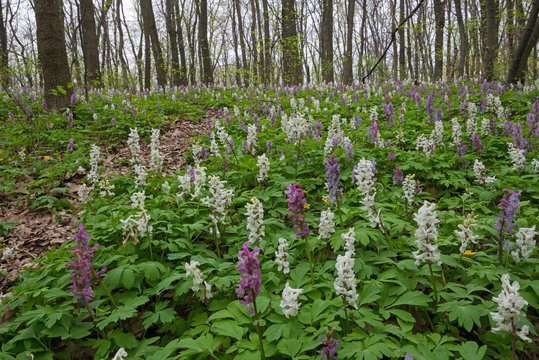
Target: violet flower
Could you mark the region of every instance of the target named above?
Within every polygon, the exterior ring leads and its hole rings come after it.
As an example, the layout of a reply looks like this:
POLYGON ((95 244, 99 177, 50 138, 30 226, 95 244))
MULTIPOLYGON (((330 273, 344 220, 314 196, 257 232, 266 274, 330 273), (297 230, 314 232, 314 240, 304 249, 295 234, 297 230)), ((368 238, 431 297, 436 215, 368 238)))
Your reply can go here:
POLYGON ((240 300, 239 299, 240 304, 247 306, 249 313, 254 314, 254 310, 250 304, 255 301, 258 294, 262 279, 258 257, 260 250, 259 248, 255 246, 252 253, 249 249, 249 242, 244 242, 242 248, 244 249, 239 251, 238 256, 239 262, 235 268, 240 271, 241 277, 240 283, 237 286, 236 293, 240 300))
POLYGON ((73 293, 75 299, 82 299, 87 303, 95 298, 92 287, 92 275, 94 272, 97 277, 106 271, 106 267, 97 272, 94 271, 92 261, 95 250, 99 247, 98 243, 91 247, 87 245, 91 235, 84 229, 84 225, 81 223, 77 234, 70 234, 76 244, 75 250, 67 250, 71 253, 74 254, 76 258, 72 261, 66 264, 66 268, 72 268, 72 273, 70 278, 73 280, 72 288, 68 291, 73 293))
POLYGON ((289 216, 291 216, 294 222, 294 231, 298 239, 302 236, 308 237, 309 233, 309 227, 304 215, 305 207, 307 203, 306 199, 303 198, 304 194, 303 190, 301 189, 301 185, 299 182, 294 184, 287 184, 287 190, 285 190, 285 194, 288 196, 287 201, 289 213, 289 216))
POLYGON ((72 153, 74 150, 74 141, 71 137, 71 139, 69 139, 67 148, 67 152, 68 152, 72 153))
POLYGON ((401 169, 397 165, 393 171, 393 184, 395 185, 404 183, 403 182, 403 174, 401 169))
POLYGON ((513 234, 516 232, 512 229, 518 224, 512 220, 517 213, 520 204, 518 197, 522 194, 522 189, 517 192, 506 189, 501 190, 508 193, 504 194, 498 206, 502 209, 499 214, 500 218, 495 220, 494 228, 501 233, 505 232, 509 234, 513 234))
POLYGON ((476 151, 480 153, 483 152, 481 140, 479 136, 480 135, 474 134, 472 136, 472 148, 476 151))
POLYGON ((331 154, 328 158, 325 165, 326 169, 326 186, 329 195, 328 198, 330 205, 334 205, 341 202, 342 198, 341 193, 343 189, 340 185, 340 165, 335 154, 331 154))
POLYGON ((332 337, 333 333, 333 329, 329 329, 326 333, 327 337, 327 340, 324 340, 322 336, 319 337, 319 341, 320 341, 325 345, 323 349, 319 351, 317 352, 322 355, 324 360, 335 359, 337 359, 337 350, 340 342, 332 337))

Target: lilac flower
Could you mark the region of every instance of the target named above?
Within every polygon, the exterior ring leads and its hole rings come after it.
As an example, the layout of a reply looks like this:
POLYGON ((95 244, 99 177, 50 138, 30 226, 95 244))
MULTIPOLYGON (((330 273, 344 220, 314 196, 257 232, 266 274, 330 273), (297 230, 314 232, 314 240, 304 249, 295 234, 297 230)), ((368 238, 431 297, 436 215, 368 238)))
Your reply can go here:
POLYGON ((403 182, 403 174, 401 169, 397 165, 393 171, 393 184, 395 185, 404 183, 403 182))
POLYGON ((391 161, 395 160, 395 151, 393 150, 391 150, 388 155, 389 160, 391 161))
POLYGON ((238 125, 240 125, 245 133, 247 130, 244 123, 242 119, 240 119, 242 118, 238 119, 238 125))
POLYGON ((74 140, 75 139, 71 138, 68 143, 67 150, 68 152, 72 153, 74 149, 74 140))
POLYGON ((77 98, 76 93, 72 93, 71 97, 70 98, 70 104, 71 106, 75 106, 77 102, 77 98))
POLYGON ((517 213, 520 204, 518 197, 522 194, 522 189, 517 192, 506 189, 502 189, 508 194, 504 194, 498 206, 502 209, 499 214, 500 218, 495 220, 494 228, 501 233, 505 232, 509 234, 513 234, 516 232, 512 229, 518 224, 512 220, 517 213))
POLYGON ((327 340, 324 340, 322 336, 319 337, 319 341, 320 341, 325 345, 323 349, 319 351, 317 352, 322 355, 324 360, 335 359, 337 359, 337 350, 339 345, 339 341, 335 339, 334 340, 332 336, 333 334, 333 329, 329 329, 326 333, 327 337, 327 340))
POLYGON ((114 116, 111 120, 111 125, 114 126, 116 125, 117 121, 117 120, 114 116))
POLYGON ((408 352, 407 352, 405 356, 404 360, 414 360, 412 354, 408 352))
POLYGON ((258 256, 260 252, 259 248, 255 246, 252 253, 249 249, 249 242, 244 242, 242 248, 244 249, 239 251, 238 256, 239 262, 235 268, 240 271, 241 277, 240 283, 237 285, 236 294, 240 299, 239 304, 246 305, 249 312, 253 315, 254 311, 251 305, 255 300, 262 282, 262 278, 258 256))
POLYGON ((73 126, 73 113, 70 111, 68 115, 67 122, 68 120, 67 124, 68 128, 72 128, 73 126))
POLYGON ((82 299, 86 302, 93 300, 95 296, 94 297, 92 286, 92 276, 93 272, 97 277, 106 271, 106 267, 97 272, 94 271, 92 261, 95 250, 100 246, 96 243, 93 247, 88 246, 88 241, 91 236, 88 232, 84 230, 84 225, 81 223, 77 234, 70 234, 76 244, 75 250, 67 250, 71 253, 74 254, 76 258, 72 261, 66 264, 66 268, 72 268, 72 273, 70 278, 73 280, 73 284, 69 292, 73 293, 75 299, 82 299))
POLYGON ((267 151, 268 153, 271 152, 273 146, 273 142, 271 140, 267 140, 266 145, 267 151))
POLYGON ((480 135, 474 134, 472 136, 472 148, 476 151, 480 153, 483 152, 481 140, 479 136, 480 135))
POLYGON ((299 182, 294 184, 287 184, 287 190, 285 190, 285 194, 288 196, 287 200, 289 215, 293 219, 294 223, 294 231, 298 239, 302 236, 308 237, 309 233, 309 228, 308 224, 305 219, 304 213, 307 202, 303 197, 305 192, 301 189, 301 185, 299 182))
POLYGON ((463 159, 466 154, 467 146, 464 141, 461 141, 460 144, 457 145, 457 148, 456 155, 462 159, 463 159))
POLYGON ((355 154, 353 150, 353 144, 349 142, 348 142, 344 144, 344 147, 346 155, 346 161, 348 161, 352 160, 355 154))
POLYGON ((316 121, 314 129, 312 129, 312 136, 315 141, 320 141, 321 137, 322 137, 323 123, 320 121, 316 121))
POLYGON ((342 199, 341 193, 343 189, 340 185, 340 165, 337 160, 336 154, 331 154, 328 158, 325 165, 326 169, 326 180, 327 178, 326 186, 329 195, 328 199, 330 204, 333 205, 339 203, 342 199))

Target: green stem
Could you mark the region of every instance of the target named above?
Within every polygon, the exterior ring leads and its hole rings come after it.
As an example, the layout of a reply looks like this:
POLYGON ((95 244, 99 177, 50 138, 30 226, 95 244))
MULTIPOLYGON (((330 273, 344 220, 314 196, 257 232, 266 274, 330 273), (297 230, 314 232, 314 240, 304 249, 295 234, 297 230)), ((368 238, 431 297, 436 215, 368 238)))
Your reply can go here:
POLYGON ((214 236, 215 243, 217 251, 218 258, 219 257, 221 257, 220 247, 219 244, 219 240, 217 235, 218 225, 219 224, 215 223, 214 236))
POLYGON ((310 268, 311 280, 311 284, 315 285, 314 284, 314 277, 313 268, 313 264, 309 247, 309 244, 308 239, 306 234, 305 236, 306 250, 308 258, 310 268))
MULTIPOLYGON (((381 217, 379 218, 381 227, 387 239, 391 250, 394 251, 394 247, 393 246, 388 232, 381 218, 381 217)), ((376 209, 373 210, 376 211, 376 209)))
POLYGON ((344 222, 342 216, 342 211, 341 209, 340 202, 337 202, 337 207, 339 215, 340 225, 343 226, 344 226, 344 222))
POLYGON ((435 293, 435 300, 437 306, 439 301, 437 288, 436 283, 435 281, 433 272, 431 264, 429 260, 428 264, 430 272, 432 284, 433 285, 433 289, 435 293))
POLYGON ((348 334, 351 330, 349 318, 347 308, 347 304, 346 297, 343 295, 342 297, 344 305, 344 309, 346 322, 347 326, 347 332, 348 334))
POLYGON ((298 141, 296 148, 296 153, 297 151, 296 158, 295 171, 294 178, 298 177, 297 176, 297 172, 299 163, 300 155, 300 147, 301 141, 302 140, 298 141))
POLYGON ((261 355, 261 359, 264 360, 266 359, 262 338, 262 334, 259 322, 259 318, 256 301, 256 296, 253 289, 252 291, 251 289, 252 297, 252 301, 255 313, 256 325, 258 335, 260 344, 261 355))
POLYGON ((516 358, 516 342, 517 340, 515 335, 516 331, 515 325, 513 320, 511 324, 512 326, 512 360, 515 360, 516 358))
POLYGON ((100 284, 105 290, 114 308, 117 308, 117 305, 110 291, 107 286, 103 283, 102 279, 98 276, 96 272, 92 268, 92 271, 94 275, 98 280, 100 284))
POLYGON ((152 243, 152 239, 153 235, 151 235, 147 238, 149 239, 149 243, 150 257, 151 261, 153 261, 153 256, 152 243))

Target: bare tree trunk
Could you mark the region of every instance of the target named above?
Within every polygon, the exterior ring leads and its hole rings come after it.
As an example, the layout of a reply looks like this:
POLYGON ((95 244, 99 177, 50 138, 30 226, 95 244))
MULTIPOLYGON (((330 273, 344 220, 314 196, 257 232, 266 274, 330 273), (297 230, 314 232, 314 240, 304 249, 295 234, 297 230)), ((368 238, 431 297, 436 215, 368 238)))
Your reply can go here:
POLYGON ((184 3, 182 1, 182 14, 179 10, 178 0, 174 0, 174 5, 176 17, 174 18, 174 22, 176 25, 176 31, 177 35, 179 52, 180 60, 181 65, 179 71, 180 85, 188 85, 187 72, 187 64, 185 50, 183 31, 182 27, 181 20, 183 16, 184 3))
POLYGON ((45 91, 45 99, 49 107, 59 109, 68 106, 72 90, 68 85, 71 80, 66 50, 61 2, 58 0, 35 0, 34 4, 39 61, 42 69, 45 91))
POLYGON ((446 46, 447 51, 446 58, 446 67, 445 65, 446 73, 446 79, 449 81, 451 77, 453 64, 452 65, 451 48, 452 25, 451 22, 451 0, 446 0, 446 7, 447 11, 446 18, 447 25, 446 46))
POLYGON ((254 4, 254 0, 251 0, 250 3, 252 18, 251 23, 250 36, 251 34, 252 59, 251 64, 252 62, 252 71, 253 83, 257 83, 258 67, 257 39, 256 34, 256 13, 254 4))
POLYGON ((270 30, 269 19, 268 4, 267 0, 262 0, 263 11, 263 15, 264 21, 263 20, 264 34, 264 75, 262 80, 265 85, 269 84, 271 77, 270 75, 272 66, 271 63, 271 58, 270 49, 271 45, 270 30))
POLYGON ((197 0, 197 4, 199 9, 199 25, 198 29, 199 43, 199 47, 202 59, 203 74, 202 79, 203 84, 209 84, 213 83, 213 74, 210 55, 209 48, 207 29, 208 19, 207 5, 207 0, 197 0))
POLYGON ((459 77, 462 78, 464 77, 465 65, 468 53, 468 47, 469 47, 467 34, 464 25, 461 6, 461 0, 454 0, 460 38, 460 54, 459 69, 458 67, 459 73, 459 77))
POLYGON ((434 0, 434 11, 436 28, 435 33, 435 57, 434 76, 434 80, 439 80, 442 78, 443 62, 443 35, 445 19, 444 4, 441 0, 434 0))
POLYGON ((243 77, 245 87, 249 82, 249 67, 247 61, 246 53, 246 48, 244 35, 243 24, 241 13, 241 9, 239 0, 232 0, 234 1, 237 18, 237 22, 240 42, 241 52, 243 67, 243 77))
MULTIPOLYGON (((397 43, 396 41, 393 41, 392 72, 392 76, 395 80, 398 76, 398 64, 399 60, 398 56, 397 43)), ((390 0, 390 7, 391 19, 392 29, 395 29, 397 24, 396 17, 396 0, 390 0)))
POLYGON ((142 14, 144 31, 150 39, 151 47, 156 65, 157 80, 159 87, 165 87, 167 82, 166 79, 166 75, 165 66, 160 45, 156 27, 154 14, 151 2, 151 0, 140 0, 141 10, 142 14))
POLYGON ((3 17, 3 9, 1 0, 0 1, 0 86, 6 88, 10 83, 8 56, 7 41, 7 33, 3 17))
MULTIPOLYGON (((399 37, 399 68, 400 78, 403 79, 406 77, 406 71, 405 48, 405 32, 404 27, 401 26, 398 31, 399 37)), ((405 4, 404 0, 400 0, 399 5, 399 23, 403 22, 405 15, 405 4)))
POLYGON ((123 5, 122 0, 117 0, 116 5, 116 21, 118 32, 118 54, 120 61, 122 69, 122 74, 123 82, 124 86, 129 83, 128 78, 128 69, 127 62, 125 56, 125 50, 124 37, 120 14, 123 10, 123 5))
MULTIPOLYGON (((507 82, 514 83, 523 79, 525 71, 527 67, 527 61, 531 52, 537 45, 539 38, 539 22, 538 18, 539 12, 539 0, 534 0, 527 23, 526 27, 521 37, 516 51, 509 69, 507 77, 507 82)), ((536 57, 534 61, 538 61, 536 57)))
POLYGON ((98 40, 96 35, 95 14, 95 10, 93 0, 80 0, 79 8, 82 37, 82 46, 85 70, 85 85, 87 86, 100 88, 102 84, 98 52, 98 40))
POLYGON ((484 74, 487 81, 492 81, 494 77, 494 65, 497 55, 497 43, 498 21, 496 18, 498 15, 498 4, 497 0, 485 0, 480 2, 483 24, 483 38, 485 39, 483 55, 484 61, 484 74))
POLYGON ((241 86, 241 79, 240 72, 242 67, 240 61, 239 53, 238 52, 238 39, 236 27, 236 12, 233 6, 232 11, 232 29, 233 45, 234 49, 236 66, 235 77, 237 86, 241 86))
POLYGON ((169 40, 169 44, 170 48, 172 81, 173 85, 177 87, 181 84, 180 77, 179 58, 178 54, 177 35, 176 31, 175 20, 177 15, 174 8, 173 4, 173 0, 165 0, 166 10, 166 27, 169 40))
POLYGON ((347 24, 346 49, 344 57, 343 66, 343 83, 348 85, 352 83, 353 75, 352 56, 352 52, 353 30, 354 26, 355 4, 355 0, 348 0, 347 12, 346 16, 347 24))
POLYGON ((282 33, 281 39, 283 55, 283 83, 286 85, 299 85, 302 81, 302 67, 300 55, 298 49, 298 40, 296 22, 295 0, 282 0, 282 15, 281 19, 282 33))
POLYGON ((144 56, 145 60, 144 73, 144 88, 148 90, 151 86, 151 52, 150 39, 148 34, 144 32, 144 56))
POLYGON ((322 12, 322 16, 320 28, 321 65, 322 75, 322 80, 327 83, 331 83, 334 81, 333 58, 333 0, 321 0, 322 12))

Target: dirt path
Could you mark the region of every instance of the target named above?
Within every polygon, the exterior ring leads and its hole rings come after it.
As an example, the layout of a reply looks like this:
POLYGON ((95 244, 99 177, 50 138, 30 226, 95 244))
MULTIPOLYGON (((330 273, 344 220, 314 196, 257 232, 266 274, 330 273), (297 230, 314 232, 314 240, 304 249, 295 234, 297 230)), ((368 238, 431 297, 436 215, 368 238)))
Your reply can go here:
MULTIPOLYGON (((0 239, 1 244, 14 249, 14 257, 7 259, 2 259, 2 254, 4 247, 0 247, 0 272, 7 272, 6 276, 0 275, 0 292, 6 292, 9 284, 15 280, 17 276, 24 268, 38 265, 32 263, 32 258, 39 258, 53 246, 58 246, 65 241, 70 240, 70 233, 76 232, 77 228, 76 223, 78 218, 77 214, 80 208, 77 192, 82 176, 75 174, 66 174, 65 185, 72 191, 66 196, 73 206, 71 210, 58 212, 54 214, 44 211, 37 212, 31 210, 28 202, 14 197, 0 197, 0 221, 4 223, 9 222, 15 222, 19 223, 8 235, 0 239)), ((190 121, 177 120, 161 130, 160 142, 161 142, 160 150, 165 159, 164 173, 169 175, 171 171, 179 171, 186 165, 183 156, 190 148, 190 139, 207 131, 206 120, 199 124, 195 124, 190 121)), ((107 169, 106 175, 119 174, 123 175, 132 170, 126 165, 118 165, 122 160, 130 158, 130 153, 124 140, 116 152, 108 153, 105 158, 104 163, 107 169)), ((141 147, 142 152, 141 157, 143 162, 148 163, 150 159, 150 147, 145 145, 141 147)), ((208 111, 205 119, 214 119, 218 113, 214 111, 208 111)))

